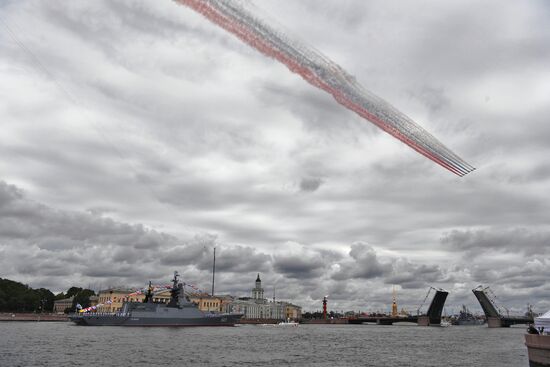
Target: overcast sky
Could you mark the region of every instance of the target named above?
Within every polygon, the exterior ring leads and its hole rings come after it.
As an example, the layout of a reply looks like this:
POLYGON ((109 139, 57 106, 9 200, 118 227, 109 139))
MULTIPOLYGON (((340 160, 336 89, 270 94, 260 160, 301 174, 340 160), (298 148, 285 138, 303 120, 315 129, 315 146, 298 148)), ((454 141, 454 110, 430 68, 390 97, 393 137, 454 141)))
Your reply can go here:
POLYGON ((454 311, 463 303, 480 312, 470 289, 480 284, 491 286, 503 304, 521 313, 530 302, 538 312, 550 309, 550 160, 550 6, 544 1, 501 2, 497 1, 415 1, 401 2, 346 0, 253 0, 255 4, 292 34, 338 63, 365 86, 419 123, 478 170, 460 179, 336 103, 333 98, 192 11, 169 0, 63 1, 0 1, 0 276, 60 292, 72 286, 144 285, 147 280, 166 282, 177 268, 188 282, 210 290, 213 246, 217 248, 217 292, 247 296, 259 271, 268 296, 294 301, 309 310, 321 309, 320 298, 329 294, 330 309, 390 310, 393 283, 397 286, 399 306, 415 312, 431 285, 450 291, 446 309, 454 311))

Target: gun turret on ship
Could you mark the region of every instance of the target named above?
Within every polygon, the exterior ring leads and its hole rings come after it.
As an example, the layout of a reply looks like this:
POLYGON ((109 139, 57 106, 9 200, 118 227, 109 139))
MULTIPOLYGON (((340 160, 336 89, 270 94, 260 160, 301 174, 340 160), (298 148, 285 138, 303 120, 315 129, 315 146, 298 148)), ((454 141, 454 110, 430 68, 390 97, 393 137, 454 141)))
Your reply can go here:
POLYGON ((84 313, 71 315, 70 319, 78 325, 95 326, 234 326, 244 314, 236 313, 228 313, 204 312, 198 309, 197 305, 189 301, 184 292, 184 285, 178 281, 178 274, 176 270, 172 281, 173 285, 170 291, 171 296, 170 301, 166 304, 153 302, 152 290, 150 285, 144 302, 124 302, 119 312, 113 313, 84 313))

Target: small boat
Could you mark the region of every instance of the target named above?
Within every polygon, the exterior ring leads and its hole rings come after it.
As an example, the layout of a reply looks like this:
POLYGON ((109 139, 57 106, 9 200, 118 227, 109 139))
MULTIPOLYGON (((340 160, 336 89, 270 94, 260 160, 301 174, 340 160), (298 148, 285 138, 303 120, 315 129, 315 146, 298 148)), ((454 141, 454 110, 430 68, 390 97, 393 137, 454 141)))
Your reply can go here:
POLYGON ((443 327, 447 327, 451 326, 451 322, 446 320, 442 320, 440 323, 440 326, 443 327))
POLYGON ((550 367, 550 310, 543 315, 534 319, 534 325, 530 325, 527 332, 525 335, 525 344, 528 350, 529 364, 532 367, 550 367))
POLYGON ((289 320, 291 319, 286 319, 288 320, 280 322, 276 325, 279 326, 280 326, 289 327, 287 326, 295 327, 299 326, 299 323, 294 321, 289 320))

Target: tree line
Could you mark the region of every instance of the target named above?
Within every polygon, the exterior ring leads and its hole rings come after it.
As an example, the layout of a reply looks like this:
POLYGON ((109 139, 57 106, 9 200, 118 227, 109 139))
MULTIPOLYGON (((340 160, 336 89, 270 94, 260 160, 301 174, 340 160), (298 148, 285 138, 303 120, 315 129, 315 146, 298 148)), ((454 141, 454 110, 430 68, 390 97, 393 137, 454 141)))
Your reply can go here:
POLYGON ((67 298, 74 296, 72 306, 65 311, 73 311, 77 304, 86 307, 90 306, 90 297, 96 294, 93 290, 76 287, 71 287, 65 292, 54 295, 50 290, 43 288, 34 289, 25 284, 7 279, 0 278, 0 312, 51 312, 53 309, 54 301, 67 298))

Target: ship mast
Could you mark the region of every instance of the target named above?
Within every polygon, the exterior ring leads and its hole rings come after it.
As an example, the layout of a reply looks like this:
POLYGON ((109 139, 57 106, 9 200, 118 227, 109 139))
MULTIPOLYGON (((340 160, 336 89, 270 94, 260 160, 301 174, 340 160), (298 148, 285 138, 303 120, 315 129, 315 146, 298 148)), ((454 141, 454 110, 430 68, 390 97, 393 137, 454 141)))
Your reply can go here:
POLYGON ((167 306, 168 307, 178 307, 179 303, 179 294, 180 292, 178 284, 178 277, 179 275, 177 271, 174 271, 173 285, 171 291, 170 289, 171 297, 171 298, 167 306))
POLYGON ((214 295, 215 277, 215 269, 216 251, 216 247, 214 247, 213 256, 213 263, 212 280, 212 290, 211 294, 213 298, 214 295))
POLYGON ((145 303, 152 303, 152 293, 153 289, 151 281, 149 281, 149 285, 147 289, 147 291, 145 297, 143 301, 145 303))

